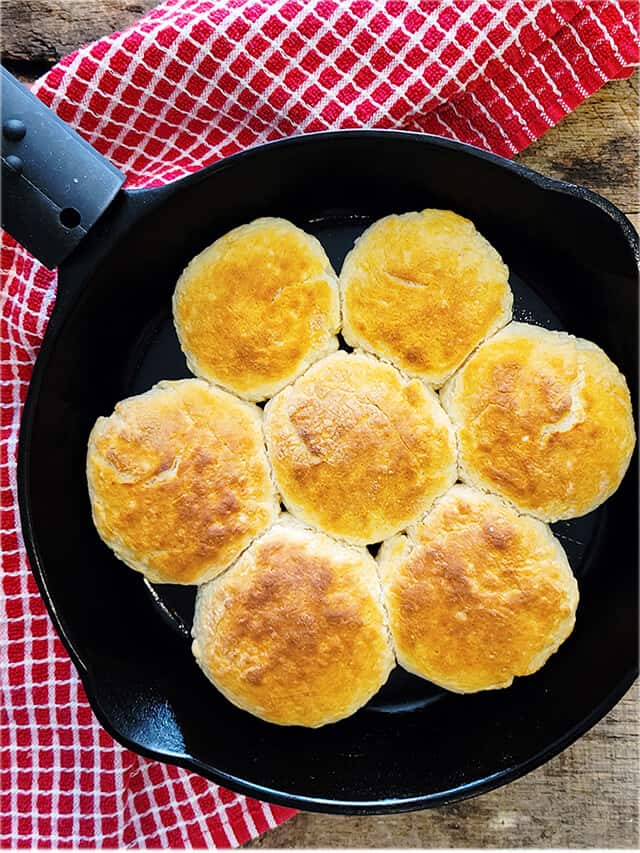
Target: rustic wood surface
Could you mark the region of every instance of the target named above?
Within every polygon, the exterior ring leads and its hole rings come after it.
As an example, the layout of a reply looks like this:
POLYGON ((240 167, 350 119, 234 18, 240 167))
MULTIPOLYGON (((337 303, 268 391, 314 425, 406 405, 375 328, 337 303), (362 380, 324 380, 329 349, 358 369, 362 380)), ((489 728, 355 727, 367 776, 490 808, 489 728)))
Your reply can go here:
POLYGON ((111 32, 124 29, 157 4, 157 0, 1 0, 0 5, 3 14, 2 51, 4 60, 34 63, 51 63, 81 46, 111 32))
MULTIPOLYGON (((407 815, 347 818, 301 813, 286 824, 247 846, 265 848, 362 848, 503 847, 636 848, 640 845, 638 795, 639 781, 638 707, 640 692, 637 684, 607 717, 571 747, 534 772, 504 788, 457 805, 407 815)), ((583 184, 611 199, 640 227, 638 140, 640 126, 638 106, 639 75, 609 84, 519 156, 520 161, 541 172, 583 184)), ((33 80, 62 55, 113 30, 126 27, 153 4, 151 0, 2 0, 2 60, 26 81, 33 80)))

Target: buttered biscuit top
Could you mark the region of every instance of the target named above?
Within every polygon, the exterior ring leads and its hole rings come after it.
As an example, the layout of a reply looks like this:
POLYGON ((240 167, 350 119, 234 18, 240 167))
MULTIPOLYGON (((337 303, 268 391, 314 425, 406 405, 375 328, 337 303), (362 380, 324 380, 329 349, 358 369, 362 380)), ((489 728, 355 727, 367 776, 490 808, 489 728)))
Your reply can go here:
POLYGON ((180 584, 200 583, 222 572, 278 514, 279 508, 270 475, 263 441, 260 409, 193 378, 175 382, 162 382, 146 393, 118 402, 111 417, 98 419, 88 442, 87 475, 94 523, 103 541, 128 565, 153 581, 180 584))
POLYGON ((194 258, 181 275, 174 294, 173 307, 175 327, 190 369, 198 376, 254 401, 266 399, 292 380, 317 359, 338 349, 336 334, 340 327, 340 311, 337 280, 321 243, 284 219, 263 218, 230 231, 194 258))
POLYGON ((204 672, 231 702, 263 719, 283 725, 320 726, 353 714, 384 684, 395 662, 390 645, 374 559, 365 550, 339 543, 325 535, 308 530, 285 517, 247 550, 227 573, 199 589, 193 628, 193 652, 204 672))
POLYGON ((508 322, 511 317, 512 295, 508 282, 508 270, 497 252, 467 219, 447 210, 427 209, 422 211, 388 216, 374 223, 358 240, 346 259, 339 279, 343 304, 343 335, 348 343, 389 359, 408 372, 436 386, 441 385, 483 339, 508 322))
POLYGON ((513 323, 482 345, 443 390, 442 400, 457 430, 460 452, 460 473, 463 480, 509 499, 518 508, 547 521, 578 517, 596 508, 618 488, 628 466, 635 443, 635 432, 629 392, 623 375, 600 348, 588 341, 523 323, 513 323))
POLYGON ((447 689, 462 693, 509 686, 515 676, 528 675, 538 670, 573 630, 579 591, 563 549, 546 524, 527 516, 521 516, 501 499, 458 484, 434 504, 432 511, 406 536, 397 536, 383 544, 378 559, 392 634, 398 661, 403 667, 447 689))
POLYGON ((272 399, 265 408, 265 431, 268 449, 278 488, 289 511, 301 519, 350 542, 365 544, 380 541, 418 518, 456 479, 456 450, 453 429, 434 392, 418 379, 408 379, 392 366, 365 354, 339 352, 314 365, 294 384, 272 399))

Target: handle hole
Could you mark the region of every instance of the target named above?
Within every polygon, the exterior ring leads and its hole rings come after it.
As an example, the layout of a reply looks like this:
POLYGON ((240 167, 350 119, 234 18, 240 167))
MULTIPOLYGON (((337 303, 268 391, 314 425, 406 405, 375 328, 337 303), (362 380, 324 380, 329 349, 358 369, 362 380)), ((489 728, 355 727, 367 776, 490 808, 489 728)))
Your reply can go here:
POLYGON ((60 223, 66 228, 72 229, 78 226, 81 221, 81 216, 78 210, 71 207, 61 209, 59 216, 60 223))

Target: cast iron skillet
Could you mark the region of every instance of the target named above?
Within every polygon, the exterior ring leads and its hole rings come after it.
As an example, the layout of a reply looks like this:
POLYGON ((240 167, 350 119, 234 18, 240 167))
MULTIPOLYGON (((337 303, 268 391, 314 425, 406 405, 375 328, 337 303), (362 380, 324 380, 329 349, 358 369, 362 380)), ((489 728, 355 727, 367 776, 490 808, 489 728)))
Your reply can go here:
MULTIPOLYGON (((472 219, 503 256, 512 271, 516 318, 582 335, 601 345, 627 376, 637 413, 638 238, 627 220, 612 204, 587 190, 543 177, 520 166, 474 148, 431 136, 394 132, 344 131, 299 137, 254 148, 158 190, 121 191, 60 267, 57 302, 33 375, 21 428, 18 482, 23 531, 31 565, 51 616, 80 674, 94 712, 113 737, 138 753, 192 769, 236 791, 304 809, 350 814, 413 810, 463 799, 515 779, 560 752, 609 711, 630 686, 637 672, 637 574, 638 502, 636 457, 619 491, 602 508, 584 518, 555 525, 580 584, 581 599, 574 633, 537 675, 520 679, 509 689, 459 697, 397 669, 381 693, 351 719, 317 730, 271 726, 231 706, 206 680, 192 659, 188 636, 194 593, 185 588, 149 585, 118 561, 99 539, 91 521, 84 470, 87 436, 97 416, 109 413, 118 399, 146 390, 158 380, 189 375, 171 324, 171 296, 178 274, 192 256, 227 230, 261 215, 284 216, 320 238, 337 270, 355 237, 377 216, 431 206, 450 208, 472 219)), ((68 210, 68 197, 49 202, 68 210)))

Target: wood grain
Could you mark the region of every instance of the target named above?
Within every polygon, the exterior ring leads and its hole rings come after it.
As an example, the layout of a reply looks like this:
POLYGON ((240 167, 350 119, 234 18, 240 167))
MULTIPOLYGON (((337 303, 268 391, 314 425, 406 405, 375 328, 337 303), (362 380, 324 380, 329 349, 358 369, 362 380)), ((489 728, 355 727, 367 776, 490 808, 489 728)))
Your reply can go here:
POLYGON ((640 131, 639 102, 640 73, 636 72, 630 79, 610 82, 582 104, 559 124, 515 158, 536 171, 583 185, 607 197, 637 222, 640 214, 638 140, 640 131))
POLYGON ((157 0, 3 0, 0 4, 3 20, 2 45, 2 60, 39 63, 52 63, 81 46, 113 31, 124 29, 157 4, 157 0))
MULTIPOLYGON (((640 691, 637 684, 610 714, 575 744, 542 767, 510 785, 470 801, 430 811, 385 817, 347 818, 302 813, 278 829, 247 845, 258 848, 362 848, 503 847, 636 848, 640 845, 638 802, 640 752, 638 744, 638 706, 640 691)), ((520 155, 518 160, 541 172, 585 185, 612 200, 640 227, 638 140, 640 125, 638 117, 638 74, 629 80, 611 82, 520 155)), ((2 0, 3 32, 3 59, 27 81, 32 80, 62 55, 113 30, 124 28, 155 4, 149 0, 2 0)))

